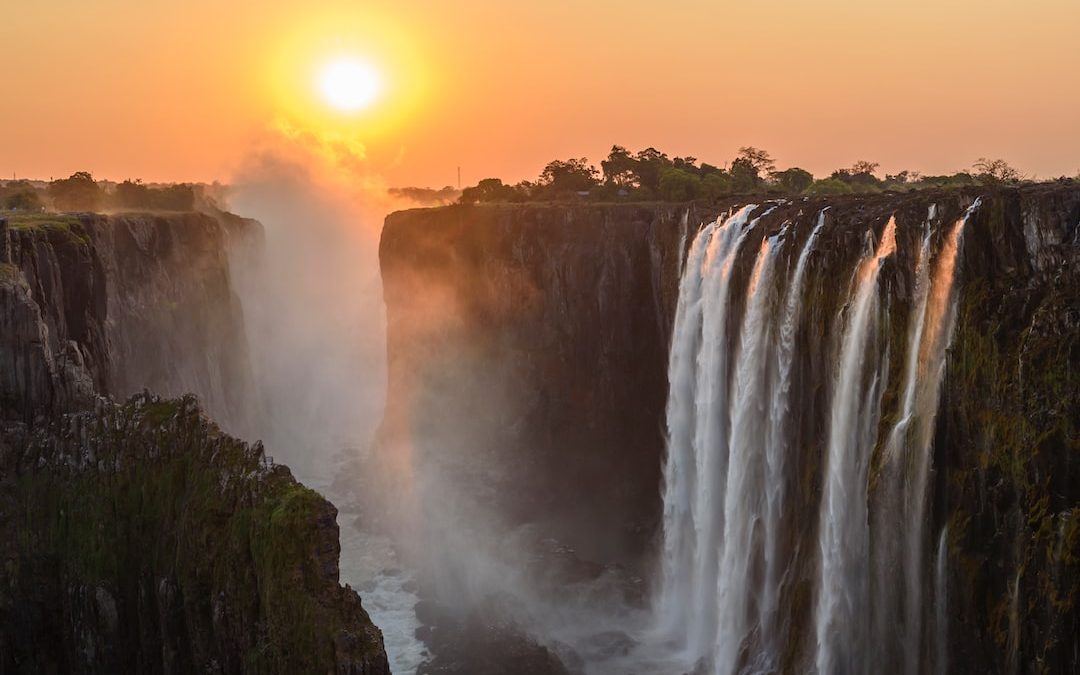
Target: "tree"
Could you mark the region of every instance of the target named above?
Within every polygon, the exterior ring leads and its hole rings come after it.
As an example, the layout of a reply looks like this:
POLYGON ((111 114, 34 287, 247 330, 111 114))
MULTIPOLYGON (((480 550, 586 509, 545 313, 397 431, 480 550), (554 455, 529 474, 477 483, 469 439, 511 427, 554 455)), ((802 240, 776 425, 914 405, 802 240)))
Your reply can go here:
POLYGON ((522 195, 514 186, 505 185, 499 178, 488 178, 480 181, 477 186, 466 188, 461 192, 460 203, 467 204, 500 202, 523 201, 526 195, 522 195))
POLYGON ((149 188, 138 179, 134 180, 128 179, 117 185, 114 198, 117 206, 121 208, 149 208, 150 197, 149 196, 149 188))
POLYGON ((714 199, 732 193, 732 181, 728 173, 717 170, 718 171, 708 173, 702 178, 701 191, 703 197, 709 199, 714 199))
POLYGON ((100 188, 89 173, 80 171, 73 174, 68 178, 53 181, 49 184, 48 193, 54 204, 55 208, 62 211, 94 211, 98 209, 101 202, 102 193, 100 188))
POLYGON ((730 171, 732 192, 737 193, 747 193, 754 192, 760 189, 762 183, 757 166, 748 158, 740 156, 732 162, 730 171))
POLYGON ((622 188, 634 187, 639 181, 637 170, 637 162, 625 147, 614 145, 607 159, 602 161, 601 165, 604 182, 622 188))
POLYGON ((953 175, 929 176, 920 177, 919 182, 921 187, 952 188, 970 186, 979 184, 975 177, 968 173, 964 172, 959 172, 953 175))
POLYGON ((31 211, 39 211, 43 210, 43 204, 41 199, 36 190, 31 189, 20 189, 7 195, 3 201, 3 209, 8 210, 31 211))
POLYGON ((813 196, 841 195, 854 193, 852 187, 846 183, 835 178, 829 178, 816 181, 805 190, 806 194, 813 196))
POLYGON ((996 159, 990 160, 984 157, 978 159, 973 166, 976 171, 976 177, 982 182, 990 185, 1013 184, 1020 182, 1023 177, 1021 173, 1002 159, 996 159))
POLYGON ((701 194, 702 181, 699 177, 685 170, 672 167, 668 167, 662 170, 659 181, 659 193, 665 201, 687 201, 695 198, 701 194))
POLYGON ((789 194, 800 194, 814 182, 814 178, 811 173, 803 169, 797 167, 793 167, 783 171, 773 172, 772 178, 780 188, 789 194))
POLYGON ((553 196, 573 192, 589 191, 598 185, 598 170, 593 166, 589 165, 587 158, 573 159, 573 158, 565 161, 557 160, 551 162, 545 167, 540 176, 539 183, 543 190, 553 196))
POLYGON ((170 185, 158 188, 144 185, 141 181, 128 179, 116 186, 113 202, 116 207, 126 209, 186 211, 194 209, 195 199, 194 189, 190 185, 184 184, 170 185))
POLYGON ((848 171, 852 176, 863 174, 874 175, 878 169, 880 165, 879 163, 860 160, 854 163, 848 171))
MULTIPOLYGON (((855 191, 864 192, 871 192, 880 191, 881 185, 881 181, 870 172, 864 171, 853 173, 854 169, 841 169, 833 172, 830 178, 844 183, 852 187, 855 191)), ((862 164, 861 168, 869 168, 873 166, 869 163, 861 162, 856 165, 862 164)))
POLYGON ((755 169, 758 174, 771 174, 775 169, 775 162, 771 156, 767 151, 750 146, 740 147, 736 161, 742 160, 748 163, 755 169))
POLYGON ((697 158, 690 156, 686 157, 675 157, 672 161, 672 166, 677 169, 696 175, 700 172, 699 168, 696 166, 697 158))
POLYGON ((451 186, 446 186, 438 190, 431 188, 411 186, 407 187, 393 187, 388 189, 388 195, 426 206, 446 205, 455 201, 461 196, 461 191, 451 186))
POLYGON ((639 179, 639 185, 653 192, 658 191, 660 176, 663 169, 673 164, 666 154, 650 147, 637 153, 635 158, 637 163, 636 169, 639 179))

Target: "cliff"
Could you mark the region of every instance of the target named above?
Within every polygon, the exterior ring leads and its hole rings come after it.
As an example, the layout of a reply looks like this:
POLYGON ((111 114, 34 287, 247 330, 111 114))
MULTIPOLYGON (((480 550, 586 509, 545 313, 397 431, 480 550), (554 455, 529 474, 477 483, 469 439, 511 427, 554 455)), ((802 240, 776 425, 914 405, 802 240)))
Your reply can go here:
POLYGON ((996 197, 978 214, 965 236, 957 328, 944 384, 934 459, 940 469, 934 497, 936 523, 948 525, 950 616, 956 619, 955 635, 949 635, 959 663, 972 671, 1080 672, 1080 394, 1080 187, 1012 192, 996 197))
POLYGON ((36 429, 10 428, 0 438, 0 534, 4 567, 0 582, 0 672, 288 673, 388 674, 381 638, 353 590, 339 585, 337 509, 293 479, 289 471, 266 460, 259 446, 253 448, 226 435, 201 414, 193 398, 170 400, 140 394, 121 406, 102 402, 94 410, 66 415, 36 429))
MULTIPOLYGON (((879 239, 886 220, 895 215, 897 247, 881 270, 883 336, 876 348, 887 366, 881 392, 881 426, 867 490, 871 517, 893 518, 878 491, 887 477, 880 459, 902 395, 903 357, 915 290, 915 257, 926 226, 932 226, 934 251, 976 198, 983 199, 965 227, 957 271, 957 316, 934 429, 926 533, 947 532, 941 598, 925 601, 924 637, 912 658, 922 669, 946 659, 950 671, 1076 672, 1080 560, 1078 456, 1080 333, 1080 186, 1067 182, 1014 189, 942 191, 777 202, 733 264, 733 286, 748 286, 760 240, 793 227, 800 246, 806 242, 818 213, 827 208, 828 223, 809 261, 792 383, 801 408, 793 420, 801 449, 791 457, 790 507, 780 545, 793 562, 780 592, 792 638, 778 658, 786 672, 808 668, 817 560, 816 541, 833 366, 812 355, 829 353, 840 337, 851 271, 867 248, 867 229, 879 239), (932 607, 947 614, 947 657, 931 654, 932 607)), ((380 251, 388 318, 389 392, 382 442, 385 447, 502 459, 491 500, 521 522, 535 522, 591 559, 648 562, 659 534, 668 358, 679 281, 686 252, 700 225, 742 204, 732 201, 713 204, 455 206, 395 213, 386 220, 380 251), (452 439, 433 443, 441 432, 452 439)), ((925 580, 935 579, 937 540, 928 534, 918 565, 925 580)), ((871 661, 881 663, 894 656, 887 645, 871 661)), ((784 267, 793 269, 796 247, 784 254, 784 267)), ((745 301, 735 294, 733 317, 745 301)))
MULTIPOLYGON (((383 438, 392 443, 405 438, 438 437, 441 444, 458 442, 500 454, 499 466, 508 467, 500 493, 510 500, 500 506, 528 520, 548 519, 586 550, 621 555, 640 547, 643 528, 658 510, 659 449, 663 447, 663 410, 666 394, 666 354, 687 220, 687 209, 678 205, 576 206, 529 206, 451 207, 394 213, 388 216, 379 248, 387 309, 388 399, 383 438)), ((691 219, 696 224, 704 217, 695 209, 691 219)))
POLYGON ((267 461, 262 450, 232 438, 204 416, 193 397, 172 400, 141 393, 122 405, 112 401, 146 386, 170 395, 200 391, 209 410, 235 428, 244 425, 250 393, 242 315, 229 283, 227 253, 230 237, 254 237, 258 224, 225 214, 186 213, 58 216, 0 220, 0 539, 0 672, 325 672, 378 675, 389 672, 381 636, 351 589, 339 586, 337 512, 328 501, 297 483, 286 468, 267 461))
POLYGON ((169 396, 198 391, 209 410, 228 427, 245 428, 250 381, 242 314, 229 280, 227 254, 230 239, 249 235, 259 224, 227 214, 212 215, 194 212, 169 214, 67 215, 30 215, 0 219, 0 293, 4 294, 4 363, 0 367, 0 416, 30 421, 36 416, 86 402, 93 391, 123 398, 144 388, 169 396))

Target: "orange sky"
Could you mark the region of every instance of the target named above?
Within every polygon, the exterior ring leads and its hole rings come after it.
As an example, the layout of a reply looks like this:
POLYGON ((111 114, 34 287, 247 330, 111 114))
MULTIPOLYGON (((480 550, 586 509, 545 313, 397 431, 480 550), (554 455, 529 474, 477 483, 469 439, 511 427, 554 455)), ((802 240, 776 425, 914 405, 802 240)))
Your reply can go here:
POLYGON ((1045 177, 1080 172, 1080 1, 1076 0, 825 0, 535 1, 489 0, 361 2, 270 0, 9 0, 0 25, 3 101, 0 107, 0 174, 49 178, 88 168, 99 178, 158 180, 228 180, 254 148, 280 142, 281 127, 297 138, 348 140, 350 147, 367 149, 360 167, 390 184, 440 186, 454 182, 458 164, 466 184, 491 175, 513 180, 535 176, 548 159, 585 155, 597 162, 614 142, 636 149, 648 145, 718 163, 728 161, 741 144, 769 149, 782 166, 800 165, 819 175, 859 159, 877 160, 887 172, 910 168, 933 174, 967 168, 978 156, 1005 157, 1023 171, 1045 177), (327 111, 314 94, 314 66, 337 51, 358 53, 384 72, 387 89, 374 107, 353 117, 327 111))

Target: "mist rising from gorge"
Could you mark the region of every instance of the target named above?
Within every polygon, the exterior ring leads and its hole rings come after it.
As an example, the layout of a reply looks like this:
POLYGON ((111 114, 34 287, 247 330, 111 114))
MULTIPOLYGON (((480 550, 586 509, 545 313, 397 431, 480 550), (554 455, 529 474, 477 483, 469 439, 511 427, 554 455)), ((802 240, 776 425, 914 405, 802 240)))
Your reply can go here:
MULTIPOLYGON (((253 378, 251 440, 262 439, 271 455, 291 468, 298 478, 326 493, 341 509, 343 580, 362 586, 367 607, 383 631, 394 672, 410 672, 427 656, 415 635, 419 625, 414 612, 413 578, 425 598, 463 622, 473 612, 495 612, 530 633, 561 622, 536 588, 535 534, 511 521, 494 495, 527 450, 509 443, 494 454, 480 449, 493 446, 477 434, 512 423, 519 410, 515 378, 461 340, 449 353, 436 355, 438 379, 417 380, 409 394, 430 402, 429 415, 383 421, 387 382, 386 321, 378 254, 383 219, 389 211, 416 205, 389 193, 356 152, 330 153, 309 138, 292 135, 246 160, 229 186, 228 210, 262 222, 263 240, 236 242, 231 255, 234 287, 242 307, 253 378), (440 403, 454 394, 486 402, 484 420, 452 418, 440 403), (408 426, 408 444, 398 444, 378 429, 398 423, 408 426), (372 555, 389 541, 393 550, 372 555)), ((453 333, 462 312, 450 291, 428 280, 412 294, 409 330, 427 334, 453 333)))
POLYGON ((234 282, 242 303, 258 396, 257 405, 258 430, 273 455, 293 467, 301 475, 326 473, 332 453, 346 447, 359 448, 367 444, 381 416, 385 389, 385 326, 377 257, 379 229, 383 213, 367 193, 353 194, 344 177, 314 157, 286 146, 285 150, 271 150, 249 158, 233 182, 229 197, 229 209, 262 222, 265 240, 235 252, 234 282))

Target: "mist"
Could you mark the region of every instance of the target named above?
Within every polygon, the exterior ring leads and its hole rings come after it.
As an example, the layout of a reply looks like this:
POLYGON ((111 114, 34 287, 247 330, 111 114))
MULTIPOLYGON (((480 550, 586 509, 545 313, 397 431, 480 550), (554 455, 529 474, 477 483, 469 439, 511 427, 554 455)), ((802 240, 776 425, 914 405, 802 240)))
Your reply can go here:
POLYGON ((326 170, 281 153, 266 152, 248 161, 233 183, 229 197, 229 209, 263 223, 263 241, 245 242, 233 250, 233 280, 242 305, 257 394, 255 404, 258 430, 271 454, 305 478, 325 477, 332 469, 334 456, 344 448, 365 448, 382 414, 386 388, 385 323, 377 259, 379 227, 382 217, 378 206, 329 179, 326 170))
MULTIPOLYGON (((512 366, 491 357, 460 329, 465 308, 447 278, 445 287, 429 279, 410 289, 403 339, 437 336, 443 346, 417 372, 398 374, 407 386, 409 419, 383 419, 387 400, 387 323, 378 255, 383 220, 389 211, 416 205, 365 170, 362 157, 353 152, 329 153, 306 137, 291 136, 245 160, 227 192, 228 209, 261 222, 263 237, 234 241, 230 255, 233 284, 242 309, 253 379, 249 436, 262 440, 271 455, 339 506, 342 581, 354 585, 383 634, 394 673, 411 673, 434 658, 453 663, 469 645, 493 659, 517 651, 545 661, 557 673, 560 660, 580 671, 592 637, 612 622, 632 623, 637 615, 623 599, 625 573, 582 560, 517 498, 535 484, 528 458, 535 456, 516 433, 531 402, 512 366)), ((527 279, 501 279, 519 298, 528 295, 527 279)), ((608 634, 598 645, 608 651, 621 640, 608 634)))

